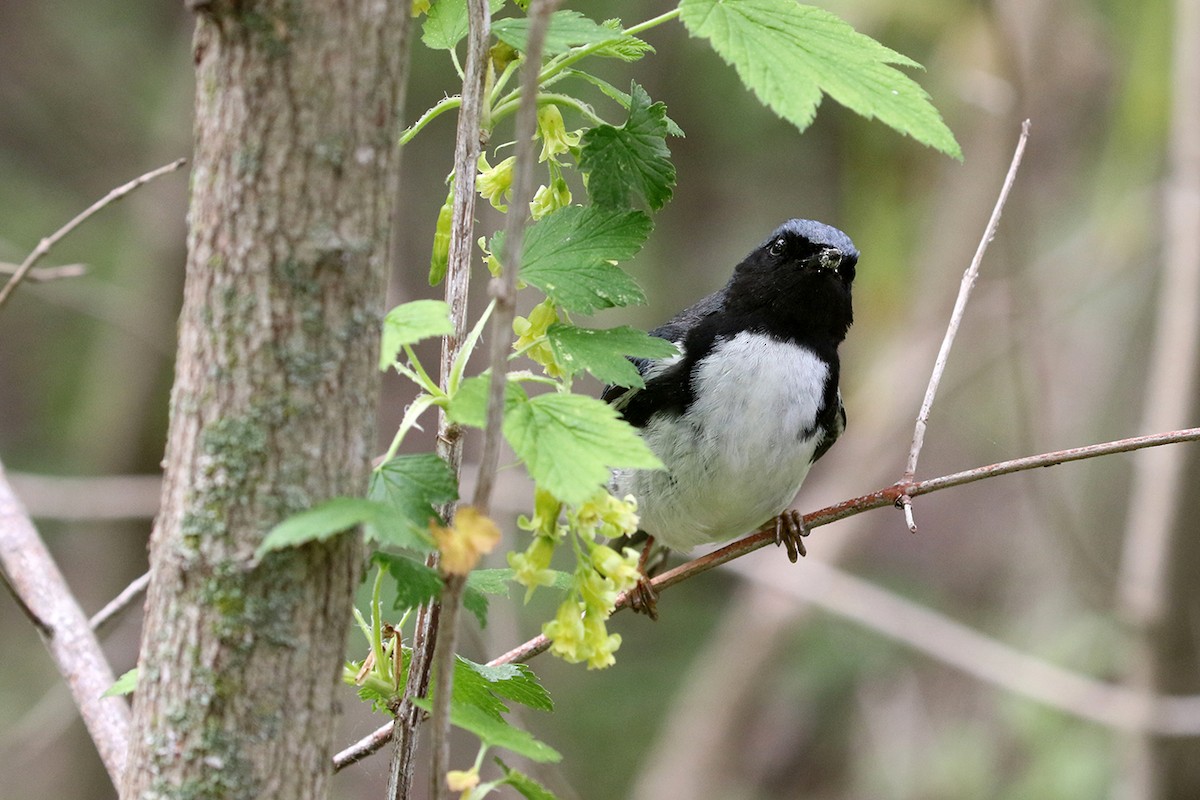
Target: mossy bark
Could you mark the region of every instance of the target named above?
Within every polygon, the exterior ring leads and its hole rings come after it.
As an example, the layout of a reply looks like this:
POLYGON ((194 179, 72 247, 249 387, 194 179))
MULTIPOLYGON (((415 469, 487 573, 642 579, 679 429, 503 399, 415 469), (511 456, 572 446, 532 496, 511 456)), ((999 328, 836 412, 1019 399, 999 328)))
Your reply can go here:
POLYGON ((401 53, 409 3, 373 0, 200 2, 194 44, 197 91, 188 260, 161 512, 151 540, 151 579, 134 711, 134 733, 123 798, 315 798, 327 795, 335 694, 360 558, 360 544, 353 534, 255 560, 255 549, 274 523, 328 498, 363 492, 373 451, 378 332, 385 287, 388 225, 396 175, 399 107, 404 78, 401 53))

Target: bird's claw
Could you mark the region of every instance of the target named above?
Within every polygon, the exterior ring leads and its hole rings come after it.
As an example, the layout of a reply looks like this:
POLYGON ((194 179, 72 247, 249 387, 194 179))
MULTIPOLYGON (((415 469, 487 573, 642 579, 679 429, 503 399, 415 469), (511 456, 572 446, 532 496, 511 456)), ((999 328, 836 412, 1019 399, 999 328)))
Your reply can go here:
POLYGON ((808 536, 808 530, 804 523, 803 515, 795 509, 788 509, 781 513, 775 520, 775 545, 785 545, 790 562, 796 563, 799 557, 808 555, 802 538, 808 536))
POLYGON ((649 616, 651 620, 657 621, 658 617, 657 606, 657 593, 647 576, 641 575, 636 584, 630 591, 629 597, 630 607, 633 612, 649 616))

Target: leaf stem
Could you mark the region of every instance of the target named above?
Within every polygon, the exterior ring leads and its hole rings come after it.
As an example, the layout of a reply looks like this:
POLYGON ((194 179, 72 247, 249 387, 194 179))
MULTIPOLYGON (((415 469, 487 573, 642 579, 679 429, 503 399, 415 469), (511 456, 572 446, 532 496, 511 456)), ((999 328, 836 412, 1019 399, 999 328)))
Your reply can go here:
POLYGON ((428 110, 414 123, 401 134, 399 144, 403 146, 413 139, 428 123, 447 111, 459 108, 462 104, 462 98, 458 95, 444 98, 428 110))

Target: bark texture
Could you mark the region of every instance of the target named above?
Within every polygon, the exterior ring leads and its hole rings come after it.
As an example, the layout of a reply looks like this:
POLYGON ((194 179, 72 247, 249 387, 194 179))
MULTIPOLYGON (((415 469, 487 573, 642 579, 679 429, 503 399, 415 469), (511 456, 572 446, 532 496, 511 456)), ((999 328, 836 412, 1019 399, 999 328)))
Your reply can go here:
POLYGON ((396 174, 399 103, 403 81, 400 43, 410 4, 384 0, 199 2, 194 47, 197 87, 188 262, 161 511, 151 542, 151 574, 130 757, 122 794, 126 798, 313 798, 327 795, 335 693, 360 557, 358 538, 350 535, 254 560, 255 549, 275 522, 330 497, 364 490, 374 438, 378 332, 385 287, 388 224, 396 174))

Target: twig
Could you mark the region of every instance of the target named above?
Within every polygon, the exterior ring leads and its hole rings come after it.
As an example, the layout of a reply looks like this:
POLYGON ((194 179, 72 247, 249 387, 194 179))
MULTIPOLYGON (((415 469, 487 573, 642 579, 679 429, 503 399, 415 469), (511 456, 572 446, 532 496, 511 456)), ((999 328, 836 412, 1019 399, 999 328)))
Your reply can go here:
POLYGON ((149 584, 150 578, 150 573, 146 572, 127 586, 111 601, 89 619, 89 627, 97 633, 119 615, 133 604, 135 600, 144 594, 149 584))
POLYGON ((186 163, 186 159, 180 159, 146 173, 123 185, 112 190, 48 237, 42 239, 37 246, 17 268, 8 281, 0 291, 0 307, 2 307, 16 288, 36 263, 47 254, 56 243, 97 212, 143 185, 165 174, 175 171, 186 163))
MULTIPOLYGON (((974 678, 1083 719, 1124 731, 1140 731, 1165 736, 1194 736, 1200 733, 1200 695, 1158 696, 1093 679, 1022 652, 924 606, 822 562, 807 563, 803 581, 774 581, 763 584, 797 599, 809 602, 907 645, 957 669, 974 678)), ((764 582, 764 576, 741 561, 734 568, 743 578, 764 582)))
POLYGON ((559 0, 536 0, 530 5, 528 16, 531 21, 524 60, 520 104, 515 122, 516 159, 514 169, 513 192, 505 227, 504 251, 501 255, 502 275, 488 287, 496 301, 491 324, 492 337, 490 359, 491 371, 484 442, 474 497, 474 505, 486 514, 489 507, 499 459, 507 377, 509 334, 515 313, 515 297, 524 234, 533 192, 533 173, 535 165, 535 138, 540 62, 549 17, 559 0))
MULTIPOLYGON (((1135 437, 1018 458, 922 481, 895 484, 805 515, 804 520, 807 529, 812 529, 868 511, 893 505, 904 495, 915 497, 1003 475, 1108 455, 1177 443, 1200 441, 1200 427, 1135 437)), ((651 582, 655 589, 662 590, 761 548, 774 543, 774 525, 768 524, 756 532, 723 548, 695 559, 657 576, 651 582)), ((489 666, 527 661, 549 648, 549 641, 540 634, 489 662, 489 666)), ((375 741, 388 725, 340 752, 335 760, 335 770, 354 763, 383 745, 375 741)), ((622 594, 617 601, 618 610, 628 605, 628 594, 622 594)))
POLYGON ((161 475, 135 475, 70 477, 11 472, 7 477, 32 519, 82 520, 139 519, 152 518, 158 513, 162 480, 161 475))
MULTIPOLYGON (((902 482, 909 483, 913 481, 920 452, 922 448, 929 415, 947 361, 965 311, 965 307, 977 278, 982 259, 997 230, 1001 214, 1016 177, 1028 138, 1030 122, 1025 120, 1004 182, 988 223, 973 258, 962 279, 959 292, 918 414, 908 459, 902 482)), ((907 525, 912 533, 917 531, 911 505, 911 497, 903 496, 898 500, 904 511, 907 525)))
POLYGON ((0 567, 7 577, 6 581, 35 619, 40 621, 39 631, 54 662, 70 689, 76 705, 114 785, 120 785, 129 744, 130 712, 123 697, 100 697, 115 681, 114 675, 86 618, 20 502, 10 487, 0 463, 0 567))
MULTIPOLYGON (((28 270, 25 275, 24 280, 31 283, 39 283, 84 276, 87 272, 88 268, 87 264, 77 263, 52 267, 36 268, 28 270)), ((20 264, 0 263, 0 274, 14 275, 20 268, 20 264)))
MULTIPOLYGON (((556 0, 532 0, 527 13, 530 24, 523 60, 523 82, 515 135, 517 147, 513 192, 507 223, 502 279, 492 282, 490 289, 496 303, 492 321, 491 372, 483 454, 473 503, 482 514, 488 514, 499 456, 507 375, 508 334, 515 312, 516 280, 520 249, 532 189, 538 81, 543 41, 556 0)), ((454 661, 465 580, 464 575, 445 575, 435 653, 434 671, 437 683, 432 710, 432 779, 431 796, 434 800, 444 800, 449 790, 445 778, 450 766, 450 713, 454 661)), ((469 3, 472 41, 468 54, 466 80, 479 81, 479 90, 482 96, 491 11, 486 0, 469 3)), ((476 98, 469 96, 464 83, 464 107, 476 98)))
MULTIPOLYGON (((445 294, 454 331, 443 339, 441 358, 441 385, 444 390, 453 366, 459 355, 467 332, 469 275, 474 245, 475 188, 478 158, 482 147, 481 134, 490 22, 490 11, 487 0, 469 0, 468 5, 469 29, 467 63, 456 131, 454 170, 454 192, 445 294)), ((442 613, 440 605, 430 604, 421 608, 417 616, 408 678, 397 712, 394 729, 395 743, 390 770, 388 797, 401 800, 410 794, 418 729, 422 713, 411 701, 427 695, 436 656, 442 613)), ((461 430, 451 422, 442 410, 439 418, 437 453, 448 463, 456 478, 460 473, 462 453, 461 430)), ((449 521, 455 508, 452 502, 440 509, 442 517, 449 521)), ((406 39, 412 39, 411 24, 406 39)))

